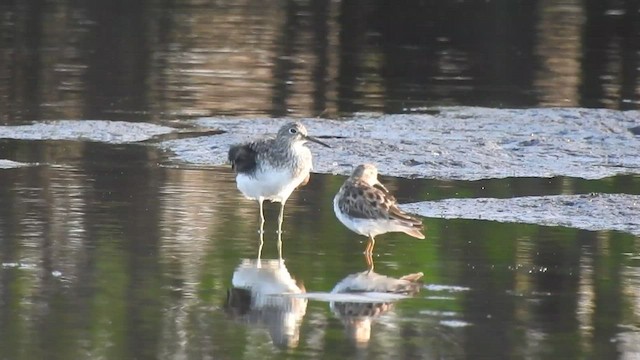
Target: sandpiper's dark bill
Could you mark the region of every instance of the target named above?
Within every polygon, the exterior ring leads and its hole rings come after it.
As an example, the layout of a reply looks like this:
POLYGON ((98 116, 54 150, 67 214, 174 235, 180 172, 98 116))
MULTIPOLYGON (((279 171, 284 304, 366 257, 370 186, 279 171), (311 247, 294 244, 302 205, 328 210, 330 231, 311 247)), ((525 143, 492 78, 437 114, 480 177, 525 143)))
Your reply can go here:
POLYGON ((332 147, 316 138, 310 136, 306 136, 306 140, 308 140, 324 146, 328 148, 330 148, 332 147))

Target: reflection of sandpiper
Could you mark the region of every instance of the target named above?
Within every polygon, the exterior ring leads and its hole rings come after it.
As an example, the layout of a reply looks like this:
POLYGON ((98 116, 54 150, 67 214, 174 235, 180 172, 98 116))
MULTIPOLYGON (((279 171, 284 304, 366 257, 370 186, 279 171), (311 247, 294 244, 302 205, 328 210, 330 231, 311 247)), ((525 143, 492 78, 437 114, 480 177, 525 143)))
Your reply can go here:
MULTIPOLYGON (((334 293, 384 293, 399 294, 411 296, 420 292, 422 272, 406 275, 398 279, 378 274, 369 269, 365 271, 349 275, 338 283, 331 292, 334 293)), ((330 302, 330 307, 334 314, 343 322, 347 335, 358 344, 363 345, 369 342, 371 335, 371 326, 374 319, 391 310, 395 303, 390 301, 370 302, 330 302)))
POLYGON ((256 260, 244 259, 234 272, 232 282, 232 288, 228 290, 225 309, 234 319, 253 325, 258 325, 266 327, 274 344, 279 347, 296 347, 299 341, 299 335, 301 322, 306 312, 307 299, 296 297, 291 295, 306 293, 304 287, 292 278, 282 260, 256 260))
MULTIPOLYGON (((234 145, 229 149, 228 158, 237 174, 236 180, 238 188, 246 198, 258 200, 261 219, 260 232, 264 230, 264 222, 263 201, 268 200, 281 203, 278 221, 278 232, 282 231, 283 216, 285 204, 292 192, 298 187, 307 183, 312 167, 312 156, 310 150, 304 145, 308 140, 328 147, 330 146, 308 135, 305 127, 299 121, 286 124, 280 128, 275 138, 263 139, 247 143, 234 145)), ((278 248, 281 254, 281 245, 279 241, 278 248)))
POLYGON ((365 253, 368 263, 372 261, 371 256, 375 243, 375 236, 389 232, 403 232, 413 237, 421 239, 425 238, 421 231, 423 227, 421 220, 409 215, 398 208, 395 197, 379 182, 377 170, 373 164, 363 164, 355 168, 352 174, 344 183, 334 198, 334 211, 338 219, 348 228, 358 234, 369 237, 365 253))

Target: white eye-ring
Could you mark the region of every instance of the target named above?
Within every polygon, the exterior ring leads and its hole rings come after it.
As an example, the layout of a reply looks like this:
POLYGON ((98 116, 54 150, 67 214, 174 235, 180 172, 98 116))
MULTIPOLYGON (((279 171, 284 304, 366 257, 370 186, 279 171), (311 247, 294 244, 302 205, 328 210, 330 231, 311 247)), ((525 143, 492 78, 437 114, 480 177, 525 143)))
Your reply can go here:
POLYGON ((294 128, 290 128, 289 131, 289 133, 294 134, 298 133, 296 132, 298 131, 294 128))

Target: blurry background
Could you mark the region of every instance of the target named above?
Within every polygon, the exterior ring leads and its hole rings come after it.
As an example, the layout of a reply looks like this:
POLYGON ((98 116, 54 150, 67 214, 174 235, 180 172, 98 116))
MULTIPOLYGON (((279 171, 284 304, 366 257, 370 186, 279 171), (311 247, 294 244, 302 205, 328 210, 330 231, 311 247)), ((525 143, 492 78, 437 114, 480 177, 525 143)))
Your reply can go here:
POLYGON ((4 0, 0 6, 0 111, 2 123, 44 119, 107 119, 152 120, 205 115, 338 117, 360 112, 394 113, 416 111, 427 105, 474 105, 500 107, 576 106, 621 109, 640 109, 640 3, 635 0, 583 0, 404 1, 289 1, 124 0, 102 1, 56 0, 4 0))

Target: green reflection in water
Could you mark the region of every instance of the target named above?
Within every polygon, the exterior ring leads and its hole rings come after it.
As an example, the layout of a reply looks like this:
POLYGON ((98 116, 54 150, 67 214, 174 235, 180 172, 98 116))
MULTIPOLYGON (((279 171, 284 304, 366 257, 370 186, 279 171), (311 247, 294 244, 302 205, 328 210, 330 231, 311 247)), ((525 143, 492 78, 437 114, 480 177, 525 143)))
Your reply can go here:
MULTIPOLYGON (((240 197, 229 169, 173 169, 156 167, 154 150, 143 146, 121 146, 116 149, 98 144, 87 144, 70 151, 53 151, 51 161, 65 166, 3 170, 0 218, 2 268, 0 272, 0 357, 14 359, 99 357, 104 358, 265 358, 366 356, 383 359, 395 354, 416 358, 446 354, 456 358, 470 354, 491 357, 612 358, 629 347, 636 333, 638 293, 637 237, 617 232, 592 232, 566 228, 467 220, 425 219, 427 240, 417 240, 401 234, 381 235, 376 250, 376 272, 393 277, 423 271, 426 287, 413 299, 398 302, 393 310, 372 320, 370 339, 366 346, 357 346, 348 338, 344 325, 323 301, 310 301, 300 327, 299 343, 292 349, 277 349, 264 327, 235 321, 222 308, 240 259, 256 257, 258 237, 258 205, 240 197)), ((365 270, 363 238, 349 231, 334 218, 331 200, 345 177, 315 175, 308 186, 294 193, 285 215, 284 252, 288 271, 310 291, 329 292, 344 276, 365 270)), ((596 181, 573 179, 508 179, 468 183, 384 178, 403 202, 459 196, 520 196, 528 194, 637 191, 639 178, 626 176, 596 181)), ((267 204, 264 259, 276 256, 276 222, 278 205, 267 204)), ((32 145, 31 154, 68 144, 44 143, 32 145)))

